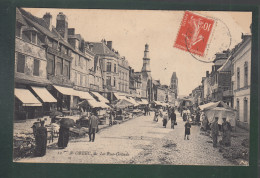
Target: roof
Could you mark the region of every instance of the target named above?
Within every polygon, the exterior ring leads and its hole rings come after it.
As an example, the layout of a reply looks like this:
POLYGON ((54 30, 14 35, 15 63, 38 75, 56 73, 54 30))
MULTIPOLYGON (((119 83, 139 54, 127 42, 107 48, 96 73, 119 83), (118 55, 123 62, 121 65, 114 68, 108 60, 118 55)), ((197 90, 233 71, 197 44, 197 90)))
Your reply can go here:
MULTIPOLYGON (((21 14, 27 23, 31 24, 34 27, 42 33, 51 38, 54 39, 59 42, 66 46, 75 51, 75 49, 66 41, 64 39, 57 31, 53 25, 52 27, 52 31, 49 30, 48 26, 43 18, 39 18, 35 16, 21 8, 16 9, 21 12, 21 14)), ((80 54, 84 56, 83 54, 77 51, 80 54)))
POLYGON ((230 56, 226 61, 217 71, 222 72, 226 72, 231 71, 231 63, 230 56))
POLYGON ((16 21, 17 21, 22 24, 28 26, 28 25, 24 19, 21 13, 18 9, 17 7, 16 9, 16 21))
POLYGON ((107 45, 106 45, 102 42, 91 42, 93 45, 93 51, 95 54, 108 56, 117 57, 118 57, 114 52, 107 47, 107 45))
POLYGON ((171 80, 174 79, 178 78, 177 77, 176 72, 173 72, 171 78, 171 80))

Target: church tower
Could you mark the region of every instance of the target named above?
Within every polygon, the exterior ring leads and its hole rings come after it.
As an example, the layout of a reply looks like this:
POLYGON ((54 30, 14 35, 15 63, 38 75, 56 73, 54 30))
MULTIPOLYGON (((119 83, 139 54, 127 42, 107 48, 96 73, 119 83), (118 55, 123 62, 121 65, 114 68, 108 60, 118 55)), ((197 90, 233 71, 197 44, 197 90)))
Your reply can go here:
POLYGON ((173 72, 171 78, 170 87, 173 91, 174 89, 175 96, 175 100, 177 98, 178 94, 178 79, 176 73, 177 72, 173 72))
POLYGON ((145 47, 143 60, 143 64, 141 72, 144 73, 146 73, 148 78, 151 78, 151 70, 150 65, 149 50, 149 45, 147 44, 145 44, 145 47))

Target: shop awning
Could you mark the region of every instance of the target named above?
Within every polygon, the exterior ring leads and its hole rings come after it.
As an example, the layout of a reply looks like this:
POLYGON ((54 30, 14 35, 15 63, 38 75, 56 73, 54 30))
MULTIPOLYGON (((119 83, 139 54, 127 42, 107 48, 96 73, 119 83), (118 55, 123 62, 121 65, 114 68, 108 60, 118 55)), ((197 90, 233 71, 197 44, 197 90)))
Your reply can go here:
POLYGON ((145 104, 150 104, 147 102, 149 101, 145 99, 141 99, 142 103, 145 104))
POLYGON ((114 93, 114 94, 117 99, 118 100, 127 99, 125 96, 121 95, 118 94, 120 93, 114 93))
POLYGON ((109 108, 109 106, 102 102, 99 102, 94 99, 90 99, 92 100, 87 100, 88 104, 93 108, 109 108))
POLYGON ((98 97, 99 100, 105 103, 109 103, 109 100, 97 92, 91 92, 97 97, 98 97))
POLYGON ((57 86, 58 85, 53 85, 58 91, 64 95, 77 96, 78 96, 77 92, 72 88, 57 86))
POLYGON ((162 103, 159 101, 152 101, 157 105, 161 105, 162 107, 162 103))
POLYGON ((76 95, 77 96, 83 99, 90 100, 95 100, 88 92, 75 90, 74 91, 76 95))
POLYGON ((15 92, 14 90, 15 95, 23 104, 23 106, 42 106, 42 103, 27 89, 19 89, 15 88, 15 92))
POLYGON ((57 102, 57 101, 49 92, 46 88, 42 87, 37 87, 33 86, 33 88, 31 85, 31 87, 37 95, 41 98, 43 102, 54 103, 52 102, 57 102))
POLYGON ((135 105, 133 106, 137 106, 141 104, 137 102, 136 103, 135 99, 134 99, 131 97, 130 96, 128 100, 133 104, 135 105))

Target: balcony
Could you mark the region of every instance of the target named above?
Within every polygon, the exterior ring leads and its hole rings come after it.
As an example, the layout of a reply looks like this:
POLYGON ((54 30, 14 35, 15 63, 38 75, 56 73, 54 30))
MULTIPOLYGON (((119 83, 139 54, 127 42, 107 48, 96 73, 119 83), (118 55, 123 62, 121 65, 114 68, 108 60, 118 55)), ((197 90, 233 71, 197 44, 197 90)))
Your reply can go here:
POLYGON ((233 91, 231 90, 225 90, 227 91, 223 91, 223 97, 228 97, 233 96, 233 91))

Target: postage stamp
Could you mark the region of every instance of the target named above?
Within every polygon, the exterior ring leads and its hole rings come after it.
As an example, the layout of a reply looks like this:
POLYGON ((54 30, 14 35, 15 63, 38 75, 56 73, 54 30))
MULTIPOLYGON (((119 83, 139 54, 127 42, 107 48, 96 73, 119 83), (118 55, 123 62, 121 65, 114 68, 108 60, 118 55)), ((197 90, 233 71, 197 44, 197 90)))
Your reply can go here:
POLYGON ((196 55, 201 56, 201 57, 205 55, 206 48, 215 22, 214 19, 209 19, 211 18, 201 16, 188 11, 185 11, 178 34, 175 41, 174 47, 184 50, 196 55))

